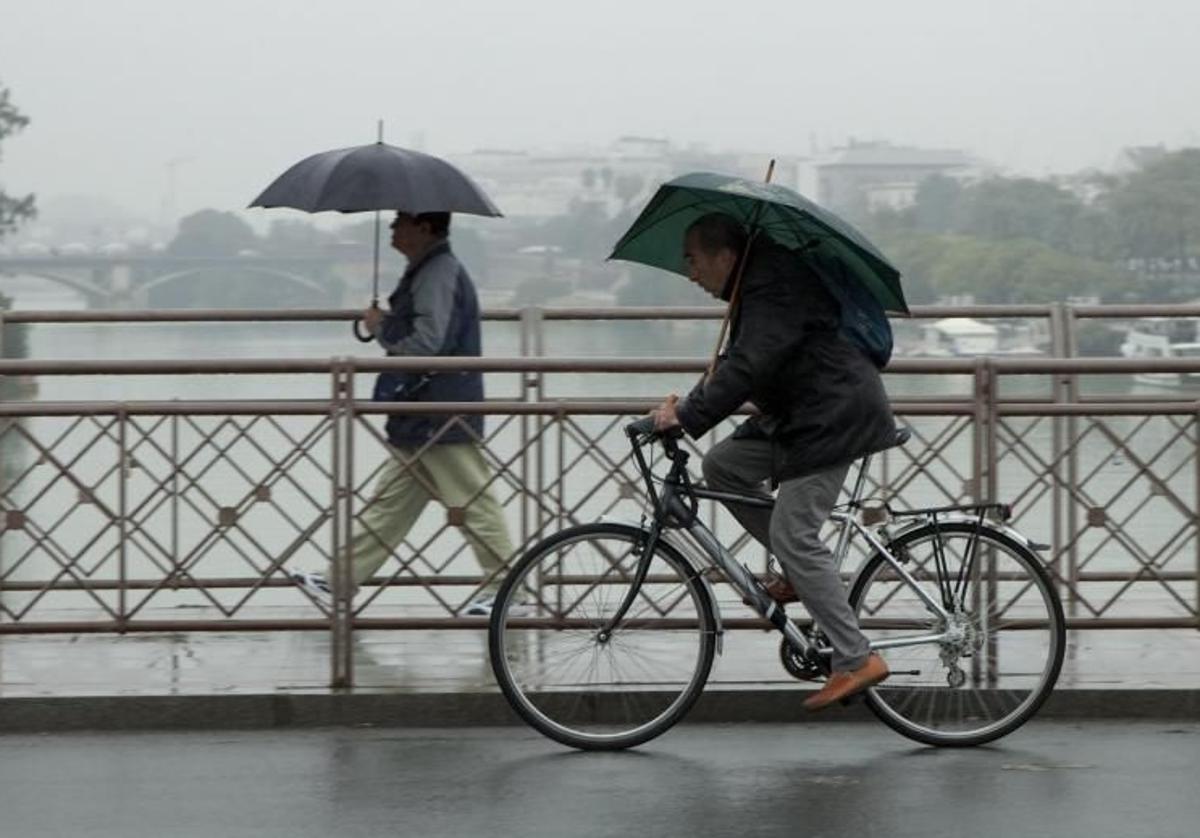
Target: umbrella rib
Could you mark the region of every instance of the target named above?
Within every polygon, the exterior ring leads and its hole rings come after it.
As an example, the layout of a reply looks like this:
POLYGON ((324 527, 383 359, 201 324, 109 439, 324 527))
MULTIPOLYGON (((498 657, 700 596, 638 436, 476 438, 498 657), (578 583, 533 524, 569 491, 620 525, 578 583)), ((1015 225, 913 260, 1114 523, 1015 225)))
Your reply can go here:
MULTIPOLYGON (((710 197, 699 195, 695 190, 680 187, 678 191, 696 199, 691 203, 685 204, 675 208, 653 219, 653 223, 649 223, 640 229, 636 229, 636 223, 617 243, 614 247, 614 252, 620 248, 628 246, 643 234, 659 226, 668 219, 678 214, 711 204, 713 211, 721 211, 725 210, 710 197)), ((653 202, 643 210, 641 217, 649 215, 652 210, 667 200, 668 194, 656 206, 653 202)))
MULTIPOLYGON (((649 223, 637 230, 636 220, 634 226, 614 245, 614 252, 619 248, 627 246, 646 232, 655 228, 664 220, 692 208, 697 204, 688 204, 669 211, 666 215, 652 219, 652 223, 649 223)), ((648 218, 652 210, 656 210, 658 206, 665 202, 670 195, 666 193, 657 203, 653 202, 645 208, 639 218, 648 218)))
POLYGON ((305 209, 309 212, 318 212, 323 202, 334 171, 352 154, 354 148, 347 148, 325 153, 329 155, 339 155, 327 173, 322 177, 319 188, 314 191, 310 206, 305 209))

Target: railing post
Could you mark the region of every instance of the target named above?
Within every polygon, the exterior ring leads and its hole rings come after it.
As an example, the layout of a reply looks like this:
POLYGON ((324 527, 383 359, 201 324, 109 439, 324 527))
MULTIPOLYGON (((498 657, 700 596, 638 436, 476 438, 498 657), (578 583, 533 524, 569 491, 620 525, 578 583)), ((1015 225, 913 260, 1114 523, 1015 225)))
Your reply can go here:
MULTIPOLYGON (((1063 523, 1064 504, 1070 504, 1070 496, 1063 488, 1063 459, 1066 453, 1064 438, 1066 417, 1054 417, 1052 421, 1051 455, 1052 471, 1050 475, 1052 489, 1051 508, 1051 541, 1052 549, 1051 560, 1052 574, 1051 583, 1054 590, 1061 595, 1062 561, 1061 551, 1064 542, 1063 523)), ((1058 358, 1067 358, 1070 351, 1066 333, 1065 312, 1061 303, 1051 305, 1050 325, 1052 354, 1058 358)), ((1057 405, 1068 400, 1067 377, 1059 373, 1052 376, 1052 398, 1057 405)))
MULTIPOLYGON (((520 542, 523 545, 529 542, 530 536, 529 518, 530 514, 529 475, 529 451, 531 422, 529 415, 523 415, 518 419, 520 432, 519 437, 520 462, 518 467, 522 489, 520 503, 520 542)), ((519 320, 519 351, 522 358, 530 357, 532 339, 530 317, 531 309, 526 308, 521 310, 519 320)), ((519 375, 517 401, 530 402, 530 389, 528 385, 528 374, 523 371, 519 375)))
MULTIPOLYGON (((8 466, 4 455, 7 437, 7 431, 10 420, 6 419, 0 419, 0 501, 7 495, 7 472, 8 466)), ((0 306, 0 359, 6 358, 5 328, 5 310, 0 306)), ((0 582, 5 579, 5 568, 3 543, 0 543, 0 582)), ((0 404, 5 400, 6 390, 6 378, 0 374, 0 404)), ((5 612, 3 606, 4 594, 3 587, 0 585, 0 621, 3 621, 5 612)))
POLYGON ((558 468, 555 516, 555 526, 562 529, 566 524, 567 495, 566 490, 566 472, 565 465, 567 461, 566 448, 566 436, 565 425, 567 420, 565 411, 560 408, 555 414, 552 420, 555 424, 556 436, 556 468, 558 468))
MULTIPOLYGON (((179 511, 179 413, 172 413, 170 420, 170 440, 171 474, 170 480, 171 514, 171 572, 174 585, 177 587, 182 578, 179 554, 179 522, 180 518, 179 511)), ((179 399, 172 399, 173 403, 178 404, 179 399)))
POLYGON ((986 498, 991 501, 998 500, 999 493, 998 464, 999 455, 998 432, 999 421, 997 404, 998 400, 999 381, 993 360, 988 358, 985 366, 986 392, 985 416, 987 475, 985 490, 986 498))
MULTIPOLYGON (((522 444, 521 475, 522 483, 525 488, 525 502, 522 506, 522 542, 526 543, 544 527, 546 514, 541 500, 544 489, 544 465, 546 461, 545 416, 527 416, 522 419, 522 444), (531 451, 530 438, 537 438, 531 451), (531 495, 529 487, 534 487, 531 495)), ((541 358, 544 354, 545 343, 543 310, 538 307, 526 307, 521 310, 521 351, 523 357, 541 358)), ((544 396, 544 375, 540 372, 533 373, 521 372, 523 400, 543 401, 544 396)))
POLYGON ((976 359, 973 383, 974 429, 973 439, 972 502, 979 503, 983 501, 991 470, 987 462, 988 447, 990 392, 992 384, 989 377, 990 363, 987 359, 980 357, 976 359))
POLYGON ((353 399, 353 378, 346 360, 338 357, 332 365, 330 414, 332 449, 331 475, 333 483, 331 497, 332 573, 331 660, 331 687, 336 689, 353 687, 353 608, 354 584, 352 571, 351 538, 353 524, 349 496, 353 493, 352 470, 348 462, 353 451, 348 443, 349 401, 353 399))
POLYGON ((128 413, 123 404, 117 413, 118 429, 118 450, 117 454, 118 490, 117 532, 118 540, 118 578, 117 628, 119 633, 124 633, 127 624, 128 604, 127 600, 128 568, 127 540, 128 536, 128 492, 129 466, 127 429, 128 423, 128 413))
MULTIPOLYGON (((1078 450, 1079 418, 1073 414, 1067 417, 1067 448, 1068 470, 1067 478, 1070 491, 1067 495, 1067 522, 1070 544, 1068 555, 1066 612, 1068 617, 1077 617, 1079 599, 1078 534, 1079 521, 1078 504, 1074 501, 1073 494, 1079 478, 1079 454, 1078 450)), ((1066 357, 1074 357, 1077 353, 1076 324, 1074 309, 1065 306, 1063 320, 1066 357)), ((1066 401, 1079 402, 1078 377, 1072 373, 1065 373, 1063 377, 1063 388, 1066 401)), ((1068 650, 1072 655, 1074 650, 1068 650)))
MULTIPOLYGON (((979 357, 975 364, 973 397, 975 412, 973 502, 995 501, 998 491, 997 400, 998 383, 994 363, 990 358, 979 357)), ((972 569, 972 607, 978 614, 991 614, 997 589, 994 551, 989 548, 986 552, 987 566, 986 571, 979 561, 974 562, 972 569), (988 587, 983 591, 985 579, 988 587)), ((972 682, 978 684, 985 680, 990 685, 995 683, 998 672, 998 647, 990 637, 982 657, 978 655, 971 658, 972 682)))

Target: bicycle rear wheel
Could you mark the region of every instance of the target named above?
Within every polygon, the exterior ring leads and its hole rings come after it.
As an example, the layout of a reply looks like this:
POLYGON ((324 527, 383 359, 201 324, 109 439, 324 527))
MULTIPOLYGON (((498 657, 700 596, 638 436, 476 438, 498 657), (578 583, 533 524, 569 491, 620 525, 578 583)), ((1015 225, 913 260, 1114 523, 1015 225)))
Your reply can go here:
POLYGON ((606 638, 601 630, 625 599, 646 543, 647 532, 632 526, 602 523, 571 528, 538 543, 515 564, 496 598, 489 628, 489 653, 497 681, 512 707, 526 722, 545 735, 571 747, 591 750, 628 748, 658 736, 683 717, 701 693, 713 662, 717 624, 707 586, 679 553, 661 540, 656 546, 645 581, 624 618, 606 638))
POLYGON ((942 640, 882 650, 893 673, 887 681, 867 692, 866 703, 879 718, 902 735, 930 745, 969 746, 992 741, 1018 728, 1035 713, 1053 689, 1061 667, 1065 644, 1065 624, 1061 603, 1038 556, 1005 532, 965 521, 920 527, 893 540, 888 549, 929 596, 945 606, 943 591, 962 586, 949 620, 934 614, 880 553, 868 560, 852 588, 850 600, 864 631, 873 643, 923 635, 939 635, 942 640), (974 549, 975 561, 966 562, 974 549))

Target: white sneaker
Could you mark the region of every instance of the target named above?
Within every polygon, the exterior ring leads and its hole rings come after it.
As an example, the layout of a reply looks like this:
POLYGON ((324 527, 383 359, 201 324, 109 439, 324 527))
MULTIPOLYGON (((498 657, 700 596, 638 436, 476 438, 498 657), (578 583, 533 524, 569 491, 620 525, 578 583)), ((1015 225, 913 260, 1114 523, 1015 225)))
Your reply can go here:
POLYGON ((483 617, 490 617, 495 603, 495 598, 491 595, 487 595, 479 598, 467 606, 462 613, 463 616, 483 617))
MULTIPOLYGON (((463 610, 462 616, 490 617, 495 605, 495 596, 485 596, 474 601, 463 610)), ((536 610, 532 604, 521 602, 515 602, 510 605, 507 612, 508 617, 521 617, 533 615, 536 610)))
POLYGON ((293 582, 299 586, 320 603, 324 605, 330 605, 332 601, 332 594, 331 589, 324 575, 318 572, 298 571, 290 571, 289 575, 293 582))

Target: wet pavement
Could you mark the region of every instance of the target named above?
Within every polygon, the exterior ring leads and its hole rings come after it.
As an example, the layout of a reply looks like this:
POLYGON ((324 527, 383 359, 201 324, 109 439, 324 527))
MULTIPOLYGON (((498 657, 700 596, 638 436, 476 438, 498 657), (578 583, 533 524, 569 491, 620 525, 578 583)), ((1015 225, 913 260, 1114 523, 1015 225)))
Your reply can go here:
POLYGON ((290 836, 621 836, 939 836, 1152 836, 1170 838, 1194 835, 1200 808, 1195 782, 1200 723, 1034 723, 989 747, 956 751, 918 747, 879 725, 683 725, 632 753, 581 753, 567 750, 523 728, 390 730, 336 729, 309 731, 0 735, 0 834, 17 838, 87 835, 91 838, 290 836))

